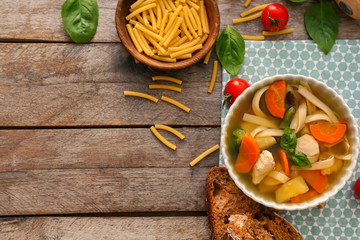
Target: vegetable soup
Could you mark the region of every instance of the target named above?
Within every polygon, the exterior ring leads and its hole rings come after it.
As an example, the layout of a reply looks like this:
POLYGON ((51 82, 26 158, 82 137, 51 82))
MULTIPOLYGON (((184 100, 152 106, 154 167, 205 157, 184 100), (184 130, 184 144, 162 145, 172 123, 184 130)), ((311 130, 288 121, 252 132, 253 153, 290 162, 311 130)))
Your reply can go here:
POLYGON ((269 85, 259 89, 255 93, 249 103, 250 107, 240 118, 234 128, 228 142, 234 168, 241 178, 251 179, 252 185, 261 193, 275 199, 279 203, 291 202, 296 203, 312 199, 326 190, 331 179, 336 179, 338 174, 346 163, 352 159, 351 147, 346 136, 347 124, 327 105, 314 93, 307 82, 302 81, 297 84, 287 82, 283 80, 278 80, 269 85))

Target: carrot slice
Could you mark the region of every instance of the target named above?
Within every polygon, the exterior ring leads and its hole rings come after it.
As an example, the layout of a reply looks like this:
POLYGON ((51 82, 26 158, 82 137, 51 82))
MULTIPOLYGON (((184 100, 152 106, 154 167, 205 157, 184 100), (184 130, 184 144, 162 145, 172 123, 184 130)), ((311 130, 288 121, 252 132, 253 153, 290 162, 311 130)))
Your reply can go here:
POLYGON ((285 175, 290 176, 289 164, 286 153, 283 149, 279 149, 278 154, 280 158, 281 162, 285 175))
POLYGON ((285 102, 287 89, 285 80, 281 80, 273 83, 266 92, 265 95, 265 102, 268 109, 271 114, 275 117, 281 118, 282 119, 284 118, 285 110, 285 102))
POLYGON ((331 144, 335 143, 339 141, 344 137, 347 127, 347 125, 343 123, 319 123, 317 124, 311 124, 309 127, 311 133, 316 140, 320 142, 331 144))
POLYGON ((311 187, 315 189, 318 193, 322 193, 324 190, 327 184, 328 180, 327 176, 322 174, 321 171, 322 170, 300 170, 299 173, 311 187))
POLYGON ((258 159, 260 153, 260 149, 256 141, 251 135, 250 133, 246 132, 242 139, 240 148, 235 165, 235 169, 236 171, 241 173, 245 173, 249 172, 258 159))
POLYGON ((308 192, 301 194, 297 196, 291 198, 291 202, 294 203, 304 202, 305 201, 315 197, 319 194, 318 192, 312 189, 311 188, 308 192))

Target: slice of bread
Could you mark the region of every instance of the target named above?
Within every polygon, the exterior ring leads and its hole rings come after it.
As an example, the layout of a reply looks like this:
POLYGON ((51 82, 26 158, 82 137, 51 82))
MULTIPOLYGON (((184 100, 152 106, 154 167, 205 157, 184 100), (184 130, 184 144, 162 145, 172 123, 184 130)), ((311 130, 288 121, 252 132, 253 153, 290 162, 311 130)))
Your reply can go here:
POLYGON ((248 239, 257 239, 261 240, 274 239, 287 239, 297 240, 303 239, 296 229, 284 219, 271 211, 262 211, 261 205, 245 195, 236 185, 229 175, 227 169, 223 167, 214 167, 209 171, 206 181, 206 196, 207 210, 211 239, 216 240, 222 240, 231 239, 235 240, 248 239))

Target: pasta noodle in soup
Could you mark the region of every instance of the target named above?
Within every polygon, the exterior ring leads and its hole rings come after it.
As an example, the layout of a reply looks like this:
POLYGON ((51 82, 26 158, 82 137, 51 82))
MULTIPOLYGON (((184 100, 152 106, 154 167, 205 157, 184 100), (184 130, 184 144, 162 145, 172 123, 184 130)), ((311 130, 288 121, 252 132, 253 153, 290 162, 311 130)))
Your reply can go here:
POLYGON ((347 161, 351 160, 351 147, 346 137, 347 125, 340 121, 336 113, 312 92, 311 88, 307 82, 296 84, 289 83, 285 80, 279 80, 256 91, 251 100, 251 106, 234 129, 228 143, 233 157, 232 163, 237 172, 247 178, 251 179, 252 184, 262 193, 274 199, 279 203, 290 202, 295 203, 309 200, 326 191, 329 179, 334 178, 347 161))

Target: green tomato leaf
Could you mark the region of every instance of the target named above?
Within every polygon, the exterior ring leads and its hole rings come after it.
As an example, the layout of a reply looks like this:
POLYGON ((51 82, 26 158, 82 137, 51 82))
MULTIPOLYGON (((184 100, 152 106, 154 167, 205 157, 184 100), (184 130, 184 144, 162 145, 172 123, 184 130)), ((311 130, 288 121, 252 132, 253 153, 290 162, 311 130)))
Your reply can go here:
POLYGON ((281 135, 280 144, 281 148, 285 150, 285 151, 289 153, 289 155, 293 155, 295 152, 296 147, 297 143, 297 139, 296 135, 291 128, 287 127, 286 127, 282 136, 281 135))
POLYGON ((216 44, 216 52, 219 60, 223 67, 232 75, 236 75, 239 71, 243 62, 245 53, 245 42, 241 35, 234 29, 228 25, 225 29, 223 29, 218 38, 216 44))
POLYGON ((95 35, 98 23, 98 16, 99 14, 98 9, 98 5, 96 0, 66 0, 62 6, 61 14, 63 23, 67 32, 75 43, 86 43, 90 41, 93 37, 95 35))
POLYGON ((303 168, 310 168, 312 166, 306 155, 303 153, 297 153, 292 156, 291 155, 291 159, 293 163, 296 167, 303 168))
POLYGON ((329 53, 336 40, 338 34, 339 20, 339 16, 331 2, 324 2, 320 1, 320 3, 313 5, 306 10, 305 17, 305 26, 307 31, 309 35, 312 39, 325 54, 329 53))

